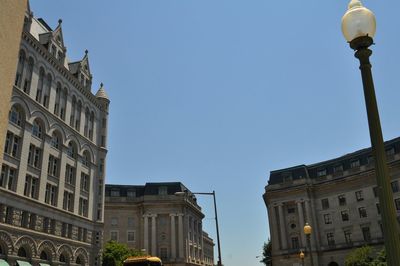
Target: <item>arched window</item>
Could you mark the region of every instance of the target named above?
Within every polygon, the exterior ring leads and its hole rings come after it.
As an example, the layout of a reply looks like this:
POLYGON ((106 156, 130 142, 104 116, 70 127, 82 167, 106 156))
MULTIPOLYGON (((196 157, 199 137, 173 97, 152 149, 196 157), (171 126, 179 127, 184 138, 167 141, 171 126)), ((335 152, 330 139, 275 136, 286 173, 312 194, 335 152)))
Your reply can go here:
POLYGON ((89 139, 92 140, 93 140, 94 128, 94 113, 92 110, 90 117, 90 124, 89 122, 90 127, 89 132, 89 139))
POLYGON ((72 99, 71 107, 70 122, 70 126, 73 127, 74 127, 75 120, 76 106, 76 99, 75 94, 72 99))
POLYGON ((49 73, 47 76, 46 82, 43 93, 43 100, 42 105, 46 107, 47 109, 49 106, 49 100, 51 87, 52 81, 52 77, 49 73))
POLYGON ((79 255, 81 256, 78 256, 75 263, 78 265, 85 265, 85 262, 83 258, 80 258, 83 256, 79 255))
POLYGON ((26 59, 26 56, 24 51, 22 49, 19 54, 19 59, 16 76, 15 81, 15 85, 19 87, 21 86, 22 77, 25 63, 26 59))
POLYGON ((32 130, 32 134, 38 138, 42 139, 43 135, 43 124, 37 119, 35 119, 33 123, 32 130))
POLYGON ((67 262, 65 257, 64 254, 61 254, 59 258, 60 263, 61 262, 65 262, 63 263, 67 262))
POLYGON ((30 93, 30 89, 32 76, 34 65, 34 61, 32 57, 30 57, 28 61, 28 63, 26 67, 26 72, 23 85, 23 91, 28 94, 30 93))
POLYGON ((20 247, 17 254, 18 254, 19 257, 25 257, 26 258, 27 257, 27 253, 24 247, 20 247))
POLYGON ((65 114, 67 102, 68 92, 66 88, 65 87, 61 95, 60 108, 60 115, 61 119, 65 121, 65 114))
POLYGON ((80 131, 80 123, 81 119, 82 105, 81 101, 79 101, 77 105, 76 115, 75 128, 77 131, 80 131))
POLYGON ((85 150, 87 151, 84 151, 82 161, 83 165, 87 166, 88 168, 91 162, 91 157, 89 151, 85 150))
POLYGON ((68 145, 67 155, 72 158, 76 159, 77 157, 77 149, 76 144, 72 141, 70 141, 68 145))
POLYGON ((43 250, 40 254, 40 259, 43 260, 48 260, 48 256, 46 252, 44 251, 43 250))
POLYGON ((88 108, 86 107, 85 111, 85 115, 84 130, 84 136, 87 137, 88 137, 89 125, 89 119, 90 113, 88 108))
POLYGON ((24 117, 23 113, 20 107, 15 105, 13 107, 12 105, 9 115, 9 121, 19 126, 22 126, 24 121, 23 122, 24 117))
POLYGON ((57 83, 56 88, 56 93, 54 109, 54 114, 57 116, 59 116, 60 112, 60 108, 61 94, 61 85, 58 81, 57 83))
POLYGON ((36 96, 35 100, 40 103, 41 103, 42 98, 42 94, 44 81, 45 72, 43 68, 41 66, 39 73, 38 88, 37 86, 36 96))
POLYGON ((51 144, 51 146, 57 149, 60 149, 61 142, 61 138, 60 134, 56 131, 54 131, 52 135, 51 144))

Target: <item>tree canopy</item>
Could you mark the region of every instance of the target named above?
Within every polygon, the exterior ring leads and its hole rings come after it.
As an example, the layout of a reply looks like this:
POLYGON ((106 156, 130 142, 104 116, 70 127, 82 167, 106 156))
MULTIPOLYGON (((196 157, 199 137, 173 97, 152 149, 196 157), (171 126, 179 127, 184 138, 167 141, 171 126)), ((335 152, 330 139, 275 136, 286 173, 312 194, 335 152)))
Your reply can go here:
POLYGON ((262 260, 260 262, 267 266, 272 266, 272 248, 272 244, 270 238, 267 243, 266 241, 263 246, 263 253, 262 260))
POLYGON ((386 256, 385 249, 383 249, 379 252, 375 254, 374 250, 369 246, 365 246, 361 247, 354 250, 346 256, 345 263, 346 266, 387 266, 386 261, 386 256))
POLYGON ((131 256, 141 256, 146 255, 141 252, 141 251, 133 249, 129 249, 125 244, 123 244, 113 241, 108 241, 104 247, 103 254, 103 261, 102 265, 105 266, 122 266, 123 261, 128 257, 131 256))

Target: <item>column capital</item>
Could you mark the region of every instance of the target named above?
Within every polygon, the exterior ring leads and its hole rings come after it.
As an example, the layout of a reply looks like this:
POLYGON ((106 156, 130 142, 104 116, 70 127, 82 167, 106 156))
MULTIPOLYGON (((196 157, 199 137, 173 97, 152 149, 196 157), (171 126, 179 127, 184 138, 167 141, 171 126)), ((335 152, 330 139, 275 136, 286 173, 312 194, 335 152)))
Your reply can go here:
POLYGON ((174 217, 179 216, 175 213, 173 213, 169 214, 170 217, 174 217))
POLYGON ((185 215, 182 213, 177 213, 176 216, 183 217, 185 215))

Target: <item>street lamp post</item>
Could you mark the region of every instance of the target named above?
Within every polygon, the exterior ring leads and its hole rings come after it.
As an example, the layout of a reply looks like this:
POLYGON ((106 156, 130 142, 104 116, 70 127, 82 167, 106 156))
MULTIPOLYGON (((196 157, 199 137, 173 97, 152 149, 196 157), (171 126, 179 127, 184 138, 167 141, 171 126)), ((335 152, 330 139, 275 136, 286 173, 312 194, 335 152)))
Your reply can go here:
MULTIPOLYGON (((215 191, 211 192, 190 192, 191 194, 200 195, 206 195, 213 196, 214 207, 215 215, 216 227, 217 239, 218 257, 218 261, 217 265, 220 266, 222 266, 221 252, 220 243, 219 231, 218 220, 217 212, 216 199, 216 195, 215 191)), ((175 195, 179 196, 183 194, 183 195, 187 195, 189 193, 186 191, 182 192, 176 192, 175 195)))
POLYGON ((368 47, 373 44, 373 38, 375 34, 376 26, 375 16, 372 12, 363 6, 359 0, 352 0, 349 4, 348 9, 342 19, 342 31, 345 38, 349 43, 351 48, 356 51, 354 56, 359 59, 368 119, 372 151, 375 158, 375 170, 378 188, 379 199, 381 210, 387 260, 389 266, 396 265, 400 262, 400 240, 398 230, 398 224, 395 213, 389 173, 386 161, 385 149, 382 134, 372 75, 371 66, 369 59, 372 52, 368 47))
POLYGON ((310 258, 310 262, 311 266, 314 266, 313 258, 312 256, 311 239, 312 227, 307 223, 306 223, 303 229, 304 233, 306 236, 307 241, 307 245, 306 246, 308 247, 310 258))
POLYGON ((303 251, 301 249, 299 256, 301 260, 301 265, 304 266, 304 259, 305 255, 303 251))

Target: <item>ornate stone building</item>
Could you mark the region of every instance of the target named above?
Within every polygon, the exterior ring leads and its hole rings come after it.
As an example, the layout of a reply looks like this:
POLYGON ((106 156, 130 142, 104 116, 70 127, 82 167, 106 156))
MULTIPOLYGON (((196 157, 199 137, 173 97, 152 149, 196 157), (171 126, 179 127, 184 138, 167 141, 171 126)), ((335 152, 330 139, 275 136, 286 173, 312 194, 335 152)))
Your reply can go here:
POLYGON ((143 249, 151 255, 161 257, 165 266, 213 265, 213 241, 202 229, 202 220, 204 216, 194 196, 182 183, 147 183, 143 186, 117 185, 106 185, 104 232, 104 242, 112 240, 127 244, 130 248, 143 249), (185 196, 176 196, 175 192, 186 192, 185 196))
MULTIPOLYGON (((364 149, 331 160, 310 165, 301 165, 271 172, 268 184, 265 189, 264 200, 268 210, 270 233, 272 244, 272 254, 273 264, 285 266, 300 265, 299 252, 306 249, 306 238, 302 230, 307 221, 312 227, 311 242, 314 265, 329 266, 344 265, 345 256, 353 249, 365 245, 370 245, 378 249, 382 248, 383 238, 377 186, 371 149, 364 149)), ((400 138, 396 138, 385 143, 394 200, 398 215, 400 214, 400 191, 399 187, 400 171, 400 138)), ((310 256, 306 256, 306 263, 310 262, 310 256)))
POLYGON ((102 85, 95 96, 91 93, 92 78, 87 51, 81 60, 70 62, 66 54, 61 22, 53 29, 42 19, 35 18, 28 7, 25 17, 19 52, 19 57, 12 94, 0 179, 0 258, 13 265, 20 260, 36 265, 100 265, 100 254, 102 243, 105 169, 108 110, 110 102, 102 85))

